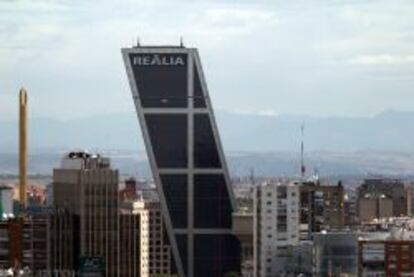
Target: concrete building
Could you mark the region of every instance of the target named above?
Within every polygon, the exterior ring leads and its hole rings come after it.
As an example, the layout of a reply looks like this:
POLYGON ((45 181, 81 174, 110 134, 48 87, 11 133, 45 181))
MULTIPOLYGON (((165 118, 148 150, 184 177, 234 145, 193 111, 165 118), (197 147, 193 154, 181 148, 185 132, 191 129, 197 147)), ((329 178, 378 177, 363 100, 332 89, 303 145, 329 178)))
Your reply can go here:
POLYGON ((137 200, 123 203, 123 210, 129 211, 132 214, 139 215, 140 219, 139 239, 140 247, 140 252, 139 265, 140 263, 139 273, 141 277, 149 277, 159 275, 169 275, 174 273, 172 262, 172 252, 165 229, 165 224, 162 215, 159 198, 156 192, 157 191, 150 190, 146 191, 141 191, 137 200))
POLYGON ((303 182, 300 186, 300 220, 301 240, 312 239, 312 234, 316 232, 320 232, 323 230, 341 230, 344 226, 344 189, 340 181, 337 185, 323 185, 318 181, 311 181, 303 182))
POLYGON ((233 214, 233 234, 239 239, 241 246, 240 258, 241 260, 241 273, 242 277, 253 277, 254 272, 253 267, 253 253, 254 249, 253 242, 253 213, 241 210, 233 214))
POLYGON ((368 233, 358 241, 359 249, 359 276, 363 277, 367 276, 377 276, 379 277, 394 276, 398 277, 403 276, 412 276, 412 272, 414 272, 414 234, 403 229, 395 228, 390 231, 392 232, 372 233, 368 233))
POLYGON ((230 272, 240 272, 240 245, 236 237, 231 234, 232 226, 232 214, 236 207, 227 166, 218 131, 199 55, 197 49, 180 46, 138 46, 122 49, 122 52, 135 106, 141 127, 152 172, 160 198, 160 204, 177 271, 179 276, 200 277, 222 276, 230 272))
POLYGON ((357 201, 357 197, 353 191, 349 191, 344 197, 344 224, 346 227, 355 228, 358 226, 358 216, 357 201))
POLYGON ((254 276, 261 277, 283 276, 286 271, 286 266, 290 257, 289 246, 299 245, 299 216, 300 194, 299 185, 292 183, 287 184, 277 183, 266 183, 256 187, 254 195, 254 225, 253 229, 254 239, 254 276))
POLYGON ((358 272, 358 237, 357 233, 341 232, 323 232, 314 234, 313 239, 314 249, 313 253, 314 257, 314 276, 341 276, 356 277, 358 272))
POLYGON ((6 217, 10 215, 14 213, 13 208, 13 188, 9 186, 1 185, 0 188, 0 220, 2 216, 6 217))
POLYGON ((52 235, 52 246, 51 269, 77 270, 79 258, 98 258, 103 260, 102 274, 109 276, 119 276, 119 221, 118 188, 118 171, 111 168, 109 159, 96 155, 91 155, 85 152, 70 152, 63 157, 61 167, 53 171, 53 203, 56 213, 52 230, 56 233, 52 235), (61 241, 65 237, 70 240, 61 241))
MULTIPOLYGON (((382 209, 386 209, 383 212, 387 213, 392 212, 392 215, 392 216, 397 217, 405 216, 408 214, 407 203, 407 195, 405 187, 402 181, 398 179, 384 178, 372 178, 368 179, 365 179, 363 183, 358 189, 358 200, 365 198, 390 199, 392 202, 392 211, 390 210, 388 203, 383 203, 382 209)), ((370 206, 374 206, 374 203, 364 203, 370 206)), ((358 206, 359 214, 361 214, 361 207, 358 206)), ((370 209, 374 210, 378 213, 381 212, 377 209, 370 209)), ((387 200, 383 200, 383 202, 390 202, 387 200)))
POLYGON ((393 204, 393 199, 383 194, 377 195, 366 194, 358 198, 358 216, 360 223, 365 223, 370 222, 375 219, 377 219, 393 217, 394 212, 393 209, 394 205, 393 204))

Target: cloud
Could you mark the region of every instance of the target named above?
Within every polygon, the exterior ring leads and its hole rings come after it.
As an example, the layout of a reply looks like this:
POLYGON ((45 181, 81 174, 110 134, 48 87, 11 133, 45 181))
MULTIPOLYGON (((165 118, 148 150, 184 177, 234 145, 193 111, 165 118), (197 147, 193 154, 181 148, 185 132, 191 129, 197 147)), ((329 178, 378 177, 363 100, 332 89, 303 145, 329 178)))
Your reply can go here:
POLYGON ((392 65, 404 63, 413 63, 414 61, 414 54, 412 55, 400 55, 386 54, 382 54, 380 55, 365 55, 357 56, 349 60, 348 63, 352 64, 369 65, 392 65))
POLYGON ((405 109, 414 108, 414 95, 406 93, 412 89, 396 82, 414 74, 412 66, 414 30, 414 2, 400 0, 392 1, 334 1, 330 0, 268 1, 217 1, 163 0, 141 1, 133 0, 103 1, 57 0, 25 0, 0 2, 0 83, 6 93, 14 91, 24 82, 33 94, 33 111, 43 116, 71 117, 73 113, 97 114, 104 110, 108 112, 134 111, 119 49, 133 44, 139 34, 142 44, 178 44, 180 35, 184 37, 185 45, 199 47, 212 99, 215 105, 228 110, 245 111, 256 114, 293 113, 305 113, 317 115, 336 114, 373 114, 390 107, 397 107, 403 102, 405 109), (379 72, 375 65, 392 65, 394 72, 379 72), (386 76, 392 76, 387 85, 382 84, 386 76), (67 110, 65 106, 77 106, 76 111, 67 110), (382 96, 373 104, 371 99, 382 96))

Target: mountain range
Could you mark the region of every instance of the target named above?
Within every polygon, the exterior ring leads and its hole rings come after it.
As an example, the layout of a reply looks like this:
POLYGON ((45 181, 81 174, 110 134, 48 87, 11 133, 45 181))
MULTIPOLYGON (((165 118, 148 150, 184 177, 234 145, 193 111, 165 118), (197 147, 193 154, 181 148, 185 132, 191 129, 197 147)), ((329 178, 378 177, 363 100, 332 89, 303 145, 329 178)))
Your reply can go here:
MULTIPOLYGON (((294 115, 282 115, 278 116, 243 114, 218 111, 216 117, 225 151, 256 151, 260 152, 273 151, 298 151, 300 144, 300 128, 303 122, 305 126, 305 148, 309 151, 333 151, 348 152, 364 150, 387 151, 414 151, 414 112, 387 111, 372 117, 317 117, 294 115)), ((29 127, 30 148, 33 150, 49 148, 56 149, 77 148, 100 149, 133 149, 142 150, 143 146, 138 122, 135 113, 128 114, 117 114, 94 116, 69 120, 60 120, 49 118, 30 118, 29 127)), ((0 121, 0 152, 14 151, 17 147, 18 136, 17 121, 0 121)))
MULTIPOLYGON (((223 144, 233 175, 246 175, 253 167, 259 175, 282 175, 297 174, 300 157, 301 125, 305 124, 305 158, 310 171, 318 171, 322 174, 414 174, 414 129, 410 128, 414 119, 414 112, 387 111, 372 117, 318 117, 294 115, 283 115, 277 116, 234 113, 218 111, 216 117, 223 144)), ((32 118, 29 123, 30 128, 29 132, 31 156, 31 172, 46 173, 56 166, 62 153, 72 149, 88 149, 92 151, 103 151, 113 157, 114 163, 127 174, 133 174, 140 170, 143 175, 148 175, 148 168, 138 122, 135 113, 94 116, 69 120, 60 120, 48 118, 32 118)), ((0 121, 0 172, 15 172, 18 135, 16 121, 0 121)))

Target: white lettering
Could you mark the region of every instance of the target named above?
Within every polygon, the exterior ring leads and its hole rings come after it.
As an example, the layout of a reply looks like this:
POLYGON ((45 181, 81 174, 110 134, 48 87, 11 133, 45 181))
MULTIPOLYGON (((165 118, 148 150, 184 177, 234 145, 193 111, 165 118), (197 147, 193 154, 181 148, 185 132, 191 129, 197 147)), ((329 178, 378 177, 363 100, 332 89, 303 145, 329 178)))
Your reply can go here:
POLYGON ((152 66, 156 65, 165 66, 184 66, 185 64, 184 58, 181 56, 177 56, 163 55, 155 54, 153 55, 144 55, 134 56, 132 60, 133 65, 144 66, 152 66))

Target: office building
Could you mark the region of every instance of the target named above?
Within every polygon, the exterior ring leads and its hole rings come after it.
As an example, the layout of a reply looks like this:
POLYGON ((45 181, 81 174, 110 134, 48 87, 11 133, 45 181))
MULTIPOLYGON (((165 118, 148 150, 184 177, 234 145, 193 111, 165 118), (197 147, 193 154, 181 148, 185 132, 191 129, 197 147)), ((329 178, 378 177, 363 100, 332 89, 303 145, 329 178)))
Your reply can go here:
POLYGON ((394 212, 393 211, 393 202, 392 198, 384 194, 378 195, 366 194, 359 197, 358 200, 358 216, 360 223, 368 223, 376 219, 386 218, 393 217, 394 212))
POLYGON ((103 264, 102 273, 108 276, 119 276, 119 244, 118 175, 118 171, 111 168, 109 159, 96 155, 92 155, 85 152, 70 152, 63 157, 61 167, 53 171, 53 195, 54 207, 56 211, 55 218, 52 222, 52 242, 51 251, 52 255, 50 261, 52 269, 77 270, 79 259, 97 258, 101 259, 103 264), (62 241, 62 237, 68 239, 62 241))
POLYGON ((161 208, 175 263, 179 276, 201 277, 222 276, 229 272, 240 272, 240 246, 236 237, 231 234, 232 222, 232 212, 236 209, 226 163, 214 117, 213 110, 197 49, 193 48, 163 46, 147 47, 139 46, 123 49, 122 52, 127 72, 153 175, 160 198, 161 208))
MULTIPOLYGON (((407 205, 407 195, 405 187, 402 181, 398 179, 384 178, 371 178, 369 179, 365 179, 363 183, 358 189, 358 200, 365 198, 377 199, 390 199, 392 203, 392 216, 396 217, 405 216, 408 214, 407 205)), ((359 214, 361 214, 362 207, 358 206, 359 214)), ((364 201, 362 202, 366 204, 370 205, 364 201)), ((384 207, 385 209, 389 209, 388 207, 384 207)), ((377 210, 376 212, 380 214, 377 210)), ((388 205, 384 203, 384 205, 388 205)))
POLYGON ((119 247, 120 251, 119 258, 119 276, 126 277, 134 277, 143 276, 140 273, 140 214, 124 213, 120 213, 119 234, 119 247))
POLYGON ((300 188, 300 211, 301 217, 300 219, 301 239, 311 239, 313 233, 322 231, 323 230, 341 230, 344 226, 344 189, 340 181, 337 185, 323 185, 318 181, 309 181, 301 183, 300 188))
POLYGON ((358 270, 358 233, 342 232, 328 232, 324 231, 313 235, 314 259, 314 276, 343 276, 356 277, 358 270))
POLYGON ((292 183, 284 184, 280 183, 266 183, 255 188, 254 199, 254 225, 253 229, 254 237, 254 276, 261 277, 266 277, 281 276, 285 273, 287 264, 290 257, 289 246, 299 245, 299 207, 300 203, 299 194, 300 192, 298 184, 292 183))

